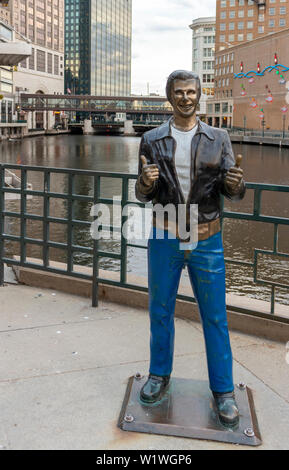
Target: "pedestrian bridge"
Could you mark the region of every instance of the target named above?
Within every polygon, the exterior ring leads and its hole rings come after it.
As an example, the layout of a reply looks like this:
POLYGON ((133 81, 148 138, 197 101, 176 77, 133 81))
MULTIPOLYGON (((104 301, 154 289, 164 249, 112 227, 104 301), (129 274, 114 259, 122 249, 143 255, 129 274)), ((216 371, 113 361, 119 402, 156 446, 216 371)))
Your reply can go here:
POLYGON ((20 106, 23 111, 47 111, 72 112, 105 113, 109 114, 122 113, 127 113, 141 115, 153 114, 154 115, 172 115, 172 108, 166 97, 154 96, 102 97, 100 96, 76 95, 64 95, 26 94, 21 94, 20 106))

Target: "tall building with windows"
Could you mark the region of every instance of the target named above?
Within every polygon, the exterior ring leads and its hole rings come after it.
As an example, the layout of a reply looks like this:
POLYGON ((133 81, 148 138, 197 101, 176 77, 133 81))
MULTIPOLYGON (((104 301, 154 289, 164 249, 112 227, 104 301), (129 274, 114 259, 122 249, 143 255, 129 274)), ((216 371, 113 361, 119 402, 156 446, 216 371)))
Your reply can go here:
POLYGON ((279 31, 289 26, 289 6, 287 0, 216 0, 216 50, 217 52, 231 45, 235 45, 261 37, 265 35, 279 31))
MULTIPOLYGON (((13 29, 15 41, 25 41, 30 43, 32 47, 32 53, 30 57, 24 60, 17 66, 17 70, 13 72, 13 85, 16 104, 19 99, 20 93, 63 94, 64 90, 64 0, 5 0, 5 8, 9 8, 11 25, 13 29)), ((35 112, 37 113, 29 113, 28 124, 30 128, 42 128, 50 127, 53 120, 52 113, 35 112)))
POLYGON ((202 87, 202 94, 200 102, 200 114, 203 115, 206 113, 206 102, 209 96, 214 96, 214 68, 215 46, 215 24, 216 20, 215 17, 207 17, 205 18, 199 18, 194 20, 190 26, 192 30, 192 49, 193 53, 192 62, 192 70, 200 76, 202 87))
POLYGON ((15 87, 26 91, 32 93, 39 91, 43 93, 63 93, 64 89, 64 0, 19 0, 9 0, 9 6, 11 13, 11 23, 15 31, 15 39, 23 41, 25 37, 32 45, 32 55, 20 63, 18 70, 14 75, 15 87))
POLYGON ((132 20, 132 0, 65 0, 65 88, 67 93, 76 94, 85 94, 97 96, 120 96, 131 95, 131 52, 132 20))

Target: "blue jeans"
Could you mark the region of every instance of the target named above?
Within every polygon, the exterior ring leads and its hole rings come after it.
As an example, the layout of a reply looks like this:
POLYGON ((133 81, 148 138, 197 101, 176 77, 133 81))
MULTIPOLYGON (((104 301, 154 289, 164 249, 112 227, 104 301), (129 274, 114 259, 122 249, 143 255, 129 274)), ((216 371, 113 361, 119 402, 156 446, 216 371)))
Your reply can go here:
POLYGON ((232 355, 228 329, 225 296, 225 266, 221 231, 206 240, 198 242, 196 248, 190 251, 181 250, 179 239, 168 239, 168 232, 164 230, 165 239, 156 239, 157 229, 153 226, 148 245, 148 272, 149 294, 149 306, 151 326, 151 339, 150 346, 151 350, 150 373, 159 376, 169 376, 172 371, 174 348, 174 313, 177 293, 184 263, 187 265, 190 280, 199 308, 205 340, 210 387, 212 391, 222 393, 233 391, 232 355))

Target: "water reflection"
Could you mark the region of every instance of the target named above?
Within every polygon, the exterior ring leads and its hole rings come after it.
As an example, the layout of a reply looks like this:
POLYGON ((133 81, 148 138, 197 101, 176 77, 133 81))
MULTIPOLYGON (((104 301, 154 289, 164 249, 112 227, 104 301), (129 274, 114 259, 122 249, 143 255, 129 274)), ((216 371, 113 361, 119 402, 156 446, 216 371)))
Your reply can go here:
MULTIPOLYGON (((111 172, 136 173, 138 166, 138 151, 140 139, 134 138, 77 135, 27 139, 20 142, 3 142, 0 146, 0 162, 66 168, 86 169, 111 172)), ((263 146, 234 145, 235 153, 243 153, 243 168, 247 181, 289 185, 289 150, 263 146)), ((234 220, 225 220, 224 245, 226 257, 248 262, 252 262, 255 248, 272 250, 274 238, 273 226, 268 224, 234 220)), ((227 291, 270 301, 270 289, 253 283, 253 269, 249 267, 227 265, 227 291)), ((259 259, 260 278, 287 284, 289 271, 288 262, 280 258, 259 259)), ((272 193, 266 192, 262 198, 262 214, 289 217, 289 194, 272 193)), ((146 250, 128 247, 128 272, 142 275, 146 274, 146 250)), ((122 191, 121 180, 112 178, 101 178, 101 197, 105 198, 120 197, 122 191)), ((93 248, 89 227, 73 225, 73 244, 80 247, 93 248)), ((93 178, 88 176, 77 176, 74 180, 74 193, 83 196, 93 196, 93 178)), ((92 203, 85 201, 73 201, 73 219, 92 222, 90 214, 92 203)), ((68 216, 68 204, 66 200, 54 197, 50 199, 50 216, 60 218, 68 216)), ((244 200, 236 205, 226 201, 226 209, 235 211, 252 213, 253 205, 253 191, 248 190, 244 200)), ((67 226, 57 222, 50 224, 49 237, 51 241, 66 242, 68 239, 67 226)), ((68 189, 68 175, 54 173, 51 178, 51 192, 66 193, 68 189)), ((27 201, 27 212, 31 214, 43 215, 43 197, 36 197, 27 201)), ((289 253, 289 226, 281 226, 279 230, 279 251, 289 253)), ((102 240, 99 245, 101 250, 120 254, 120 241, 102 240)), ((43 235, 43 227, 41 222, 29 221, 28 226, 29 236, 41 239, 43 235)), ((92 258, 90 254, 77 251, 74 255, 74 264, 92 266, 92 258)), ((43 189, 43 176, 36 172, 28 171, 28 179, 33 185, 33 189, 43 189)), ((101 258, 100 268, 119 271, 120 264, 118 260, 101 258)), ((66 261, 66 253, 63 249, 50 248, 50 259, 57 261, 66 261)), ((11 233, 20 234, 19 221, 13 217, 5 221, 7 229, 11 233)), ((288 291, 279 287, 276 291, 276 300, 289 304, 288 291)), ((27 256, 36 257, 42 251, 31 243, 27 248, 27 256)), ((6 207, 12 211, 19 211, 20 207, 19 201, 6 202, 6 207)), ((17 243, 6 243, 6 248, 15 253, 20 249, 17 243)), ((133 180, 129 186, 129 200, 135 201, 133 180)), ((120 213, 116 218, 116 223, 120 227, 120 213)), ((186 272, 183 277, 188 280, 186 272)))

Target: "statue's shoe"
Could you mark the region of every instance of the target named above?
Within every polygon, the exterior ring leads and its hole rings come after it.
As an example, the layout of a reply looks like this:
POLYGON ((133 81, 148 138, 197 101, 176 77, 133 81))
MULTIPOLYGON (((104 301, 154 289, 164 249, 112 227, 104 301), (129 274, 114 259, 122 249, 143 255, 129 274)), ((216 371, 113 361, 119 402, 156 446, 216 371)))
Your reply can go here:
POLYGON ((234 392, 228 393, 219 393, 213 392, 213 394, 215 401, 219 418, 221 423, 226 426, 236 426, 239 422, 239 412, 237 404, 235 398, 234 392))
POLYGON ((160 400, 165 392, 169 384, 170 376, 161 377, 150 374, 148 379, 142 388, 140 392, 140 397, 143 402, 148 403, 154 403, 160 400))

